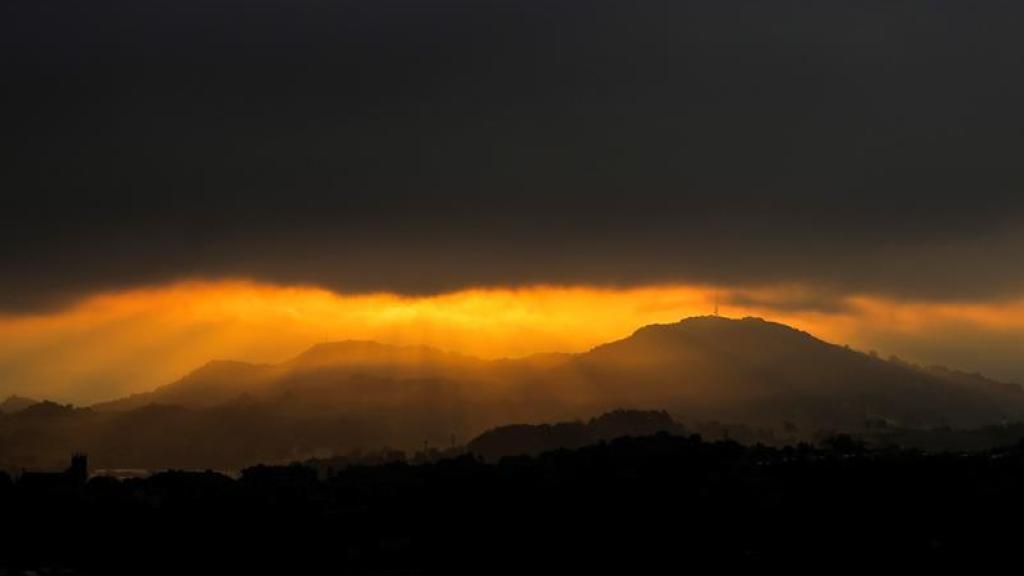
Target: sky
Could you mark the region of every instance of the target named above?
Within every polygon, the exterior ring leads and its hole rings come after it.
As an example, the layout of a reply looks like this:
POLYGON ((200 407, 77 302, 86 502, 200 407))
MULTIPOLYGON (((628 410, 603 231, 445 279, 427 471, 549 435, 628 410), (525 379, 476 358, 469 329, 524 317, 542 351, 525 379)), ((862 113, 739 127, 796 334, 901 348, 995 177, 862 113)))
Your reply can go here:
POLYGON ((0 179, 0 394, 22 392, 84 402, 153 387, 214 356, 276 362, 324 337, 417 341, 489 356, 584 348, 647 323, 707 312, 708 293, 731 297, 728 310, 781 319, 856 346, 1024 381, 1020 325, 1024 323, 1024 199, 1019 158, 1024 138, 1024 6, 1015 1, 740 0, 173 0, 12 0, 0 6, 0 120, 0 179), (492 303, 474 313, 474 338, 466 336, 464 303, 473 293, 492 303), (379 319, 394 308, 418 310, 414 320, 379 319), (537 317, 538 299, 559 304, 537 317), (535 311, 517 319, 504 313, 516 307, 535 311), (663 296, 677 303, 650 313, 663 296))

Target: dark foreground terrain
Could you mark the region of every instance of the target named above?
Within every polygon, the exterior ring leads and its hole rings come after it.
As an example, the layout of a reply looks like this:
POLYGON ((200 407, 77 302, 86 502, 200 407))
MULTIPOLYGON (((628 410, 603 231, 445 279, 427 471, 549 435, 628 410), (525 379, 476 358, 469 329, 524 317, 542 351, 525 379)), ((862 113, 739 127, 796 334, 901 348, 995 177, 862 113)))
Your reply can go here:
POLYGON ((718 566, 844 567, 909 561, 922 568, 960 560, 977 564, 1017 553, 1024 502, 1024 447, 968 454, 925 454, 904 450, 870 451, 849 437, 834 437, 822 447, 764 448, 660 433, 527 457, 509 457, 491 465, 469 455, 416 465, 402 463, 352 467, 326 472, 301 465, 248 468, 237 480, 216 473, 166 472, 143 479, 82 478, 74 473, 0 480, 2 573, 188 573, 349 573, 394 574, 471 572, 481 574, 622 569, 677 572, 711 562, 718 566))

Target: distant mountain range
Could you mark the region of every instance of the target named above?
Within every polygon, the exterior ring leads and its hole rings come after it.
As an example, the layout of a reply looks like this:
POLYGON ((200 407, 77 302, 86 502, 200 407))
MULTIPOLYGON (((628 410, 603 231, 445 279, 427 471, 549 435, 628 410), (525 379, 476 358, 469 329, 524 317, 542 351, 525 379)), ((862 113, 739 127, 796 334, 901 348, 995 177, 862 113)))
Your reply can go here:
POLYGON ((946 369, 928 368, 882 359, 821 341, 802 331, 756 318, 695 317, 672 324, 645 326, 629 337, 579 354, 541 355, 512 360, 484 360, 422 347, 398 347, 360 341, 320 344, 282 365, 264 365, 219 361, 209 363, 177 381, 150 392, 85 408, 7 401, 0 417, 0 465, 13 466, 63 462, 70 451, 87 450, 96 464, 107 467, 239 467, 259 461, 280 461, 383 446, 408 448, 466 442, 493 427, 518 422, 571 421, 618 409, 664 410, 683 423, 719 421, 787 431, 855 430, 874 424, 906 428, 965 427, 1024 419, 1024 388, 946 369))

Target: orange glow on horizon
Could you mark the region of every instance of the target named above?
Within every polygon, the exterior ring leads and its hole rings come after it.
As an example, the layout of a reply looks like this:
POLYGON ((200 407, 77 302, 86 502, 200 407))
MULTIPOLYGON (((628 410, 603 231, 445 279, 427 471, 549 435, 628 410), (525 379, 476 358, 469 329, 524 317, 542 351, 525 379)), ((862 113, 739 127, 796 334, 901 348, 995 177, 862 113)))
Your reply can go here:
POLYGON ((470 289, 433 296, 403 296, 392 294, 339 294, 316 287, 278 286, 245 281, 191 282, 91 296, 71 308, 43 315, 0 317, 0 395, 15 393, 86 403, 148 390, 171 381, 213 358, 273 363, 283 361, 324 340, 363 339, 398 345, 425 345, 485 358, 515 357, 544 352, 579 352, 604 342, 626 337, 638 327, 712 313, 716 292, 722 296, 722 314, 732 317, 756 315, 802 328, 824 339, 865 349, 873 343, 864 335, 881 324, 894 333, 919 334, 939 324, 962 323, 990 330, 1024 330, 1024 300, 993 304, 903 302, 867 297, 849 297, 835 310, 798 309, 774 304, 784 298, 813 295, 805 288, 781 287, 741 290, 691 285, 673 285, 621 288, 544 286, 470 289))

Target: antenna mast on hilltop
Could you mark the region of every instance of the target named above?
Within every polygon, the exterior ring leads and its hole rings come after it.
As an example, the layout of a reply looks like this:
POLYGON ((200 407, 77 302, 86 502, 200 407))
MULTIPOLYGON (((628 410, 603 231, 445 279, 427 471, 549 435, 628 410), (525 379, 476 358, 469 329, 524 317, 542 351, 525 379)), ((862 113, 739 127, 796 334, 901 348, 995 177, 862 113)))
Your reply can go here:
POLYGON ((719 295, 717 290, 716 289, 714 296, 714 316, 717 317, 719 316, 719 295))

